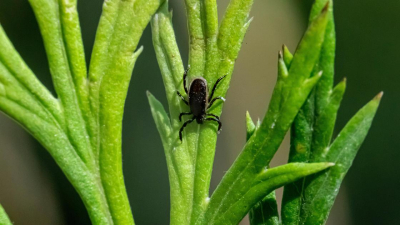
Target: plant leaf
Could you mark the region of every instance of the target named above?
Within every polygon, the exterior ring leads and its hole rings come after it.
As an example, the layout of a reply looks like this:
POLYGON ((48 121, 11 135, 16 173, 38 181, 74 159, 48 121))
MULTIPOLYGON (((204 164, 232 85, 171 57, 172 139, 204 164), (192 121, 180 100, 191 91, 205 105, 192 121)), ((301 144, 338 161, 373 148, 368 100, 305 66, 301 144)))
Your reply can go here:
POLYGON ((15 78, 15 79, 34 99, 41 104, 43 108, 49 112, 62 127, 64 127, 64 123, 65 123, 61 105, 57 99, 52 96, 50 92, 46 89, 29 68, 18 53, 6 35, 1 25, 0 28, 0 61, 15 78))
MULTIPOLYGON (((250 224, 254 225, 258 224, 271 225, 279 225, 279 218, 276 199, 275 191, 273 191, 270 193, 259 202, 255 204, 255 205, 249 212, 250 224)), ((251 118, 249 112, 246 112, 247 130, 247 136, 246 140, 248 140, 256 130, 256 127, 251 118)))
POLYGON ((140 38, 145 28, 149 22, 152 16, 163 2, 162 0, 149 0, 151 1, 140 0, 136 1, 132 0, 111 0, 105 2, 103 6, 103 11, 95 41, 89 75, 90 83, 90 91, 91 107, 94 115, 98 120, 100 150, 99 157, 101 179, 113 219, 115 224, 134 224, 130 206, 126 191, 123 177, 121 147, 121 141, 123 110, 134 64, 142 49, 140 48, 135 52, 140 38))
MULTIPOLYGON (((79 103, 79 97, 76 91, 73 78, 72 71, 70 67, 70 59, 66 49, 66 42, 73 40, 80 43, 82 39, 77 39, 63 36, 62 25, 62 19, 60 22, 60 7, 58 3, 54 1, 38 0, 29 0, 36 17, 43 39, 46 52, 55 89, 60 100, 64 111, 66 127, 66 132, 79 155, 90 170, 94 172, 98 170, 89 138, 88 132, 84 121, 79 103)), ((71 55, 75 55, 73 51, 69 51, 71 55)), ((72 11, 77 8, 69 8, 72 11)))
POLYGON ((282 50, 283 54, 282 52, 284 62, 287 68, 290 68, 290 65, 292 61, 293 57, 292 53, 290 51, 285 44, 284 46, 283 44, 282 50))
POLYGON ((189 224, 190 220, 193 198, 194 166, 193 160, 195 143, 187 140, 195 133, 190 133, 190 130, 185 129, 183 133, 183 142, 179 141, 179 130, 183 123, 179 121, 178 117, 181 112, 190 112, 188 108, 177 95, 176 92, 184 93, 182 81, 184 70, 182 60, 177 46, 174 32, 171 21, 172 14, 168 12, 168 2, 165 2, 159 9, 152 19, 151 24, 153 39, 153 43, 164 84, 169 107, 171 128, 170 142, 169 145, 164 145, 164 150, 166 155, 168 168, 169 172, 171 208, 170 212, 171 218, 170 224, 189 224))
POLYGON ((0 224, 5 225, 12 225, 12 223, 9 218, 3 207, 0 204, 0 224))
MULTIPOLYGON (((324 42, 321 48, 320 57, 314 69, 314 74, 323 71, 321 80, 317 85, 315 89, 310 95, 297 116, 291 130, 291 146, 289 158, 289 162, 308 162, 312 153, 318 146, 324 148, 329 145, 330 139, 333 131, 337 110, 344 92, 345 85, 339 85, 343 87, 339 102, 331 104, 327 101, 332 92, 333 74, 335 51, 335 35, 333 17, 333 5, 331 0, 316 0, 311 11, 310 20, 310 24, 317 19, 321 10, 328 10, 328 20, 325 33, 324 42)), ((282 202, 282 222, 285 224, 298 224, 303 197, 303 193, 304 179, 285 186, 282 202)), ((290 53, 286 48, 286 52, 290 53)))
POLYGON ((251 225, 280 225, 278 210, 276 199, 275 191, 272 191, 260 201, 253 206, 249 212, 249 220, 251 225))
MULTIPOLYGON (((253 1, 251 0, 232 0, 229 4, 217 35, 213 32, 210 36, 206 36, 206 61, 204 77, 207 81, 210 89, 220 77, 227 75, 218 86, 213 96, 225 97, 228 89, 235 61, 239 53, 243 39, 251 21, 248 18, 253 1), (220 44, 223 42, 229 42, 229 44, 220 44)), ((206 210, 209 197, 209 189, 214 159, 217 136, 217 123, 208 123, 208 124, 193 126, 188 131, 199 134, 189 137, 189 142, 194 143, 193 149, 196 153, 194 158, 195 166, 194 197, 192 218, 190 223, 194 224, 202 213, 206 210)), ((206 111, 220 117, 222 110, 222 100, 206 111)), ((210 3, 212 7, 216 6, 216 0, 210 0, 205 2, 205 6, 210 3)), ((189 60, 191 66, 193 61, 192 57, 201 57, 201 54, 192 54, 189 60)), ((214 10, 210 20, 216 21, 218 16, 214 10)), ((208 24, 209 14, 206 14, 206 18, 202 20, 208 24)), ((197 75, 196 71, 191 69, 190 74, 197 75)))
POLYGON ((329 214, 331 208, 338 193, 340 186, 356 155, 369 130, 370 126, 378 108, 382 93, 381 93, 372 100, 360 110, 356 114, 346 125, 329 148, 325 149, 324 153, 314 159, 315 162, 326 161, 330 161, 336 164, 328 171, 314 175, 310 178, 306 178, 306 187, 304 197, 304 203, 301 216, 301 224, 324 224, 329 214))

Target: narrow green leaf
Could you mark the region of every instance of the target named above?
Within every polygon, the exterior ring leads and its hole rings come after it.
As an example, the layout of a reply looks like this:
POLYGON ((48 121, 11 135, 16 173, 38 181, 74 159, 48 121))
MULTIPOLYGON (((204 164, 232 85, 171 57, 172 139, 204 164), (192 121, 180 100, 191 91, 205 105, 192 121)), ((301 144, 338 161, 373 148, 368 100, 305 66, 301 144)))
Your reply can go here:
POLYGON ((102 80, 102 84, 100 88, 100 115, 99 119, 100 129, 100 171, 102 182, 104 187, 111 212, 113 216, 114 223, 119 224, 134 224, 130 206, 126 191, 123 175, 122 166, 122 124, 125 101, 133 68, 137 58, 143 49, 141 48, 131 55, 121 59, 117 65, 112 69, 110 69, 110 73, 104 76, 102 80))
POLYGON ((172 147, 174 141, 176 137, 174 137, 175 134, 172 130, 170 123, 170 119, 164 109, 161 103, 148 91, 147 94, 153 117, 157 128, 162 140, 167 163, 170 185, 171 211, 171 224, 178 224, 176 220, 184 221, 184 218, 179 218, 180 213, 187 215, 184 210, 188 210, 183 208, 185 203, 186 203, 184 197, 182 200, 182 189, 181 182, 179 178, 179 172, 180 168, 175 161, 175 156, 174 151, 172 147))
POLYGON ((313 129, 312 150, 311 160, 313 160, 312 158, 320 156, 330 144, 336 120, 337 113, 339 109, 346 87, 346 79, 345 79, 337 85, 331 92, 328 100, 323 111, 314 118, 315 122, 313 129))
POLYGON ((12 225, 12 223, 9 218, 7 214, 1 205, 0 206, 0 224, 3 225, 12 225))
MULTIPOLYGON (((206 47, 205 52, 206 56, 205 63, 205 69, 203 77, 207 80, 212 81, 219 78, 221 75, 218 70, 219 66, 220 54, 217 43, 218 29, 218 21, 217 0, 206 0, 204 1, 200 1, 204 8, 204 13, 202 13, 202 20, 204 25, 203 28, 205 31, 205 43, 206 47)), ((195 73, 192 74, 195 75, 195 73)))
POLYGON ((224 16, 222 20, 218 36, 218 47, 221 51, 223 59, 233 62, 236 59, 241 46, 242 41, 247 30, 249 23, 249 13, 253 4, 253 0, 231 0, 226 11, 224 16))
POLYGON ((337 106, 329 105, 332 92, 334 73, 335 49, 336 45, 335 28, 333 16, 333 4, 332 0, 319 0, 314 3, 310 18, 311 20, 314 16, 314 11, 321 9, 323 7, 328 7, 328 22, 326 30, 324 43, 321 50, 320 60, 316 67, 316 71, 324 71, 323 75, 315 90, 315 117, 316 115, 314 130, 312 148, 312 154, 317 154, 325 148, 329 146, 333 132, 337 114, 337 110, 331 110, 337 106), (322 123, 321 121, 327 121, 322 123))
POLYGON ((257 175, 250 188, 238 201, 227 209, 223 214, 218 216, 218 218, 215 222, 215 224, 238 224, 242 218, 246 215, 249 210, 268 193, 284 185, 295 181, 301 178, 323 170, 334 165, 331 163, 313 163, 309 164, 305 163, 290 163, 285 165, 270 169, 264 169, 261 173, 257 175))
MULTIPOLYGON (((310 71, 314 70, 315 63, 319 58, 321 47, 323 43, 328 19, 328 13, 326 7, 321 13, 309 26, 303 38, 301 43, 296 50, 292 61, 290 64, 288 83, 287 85, 290 86, 302 82, 310 76, 310 71)), ((287 97, 292 90, 290 88, 286 88, 283 93, 283 98, 286 102, 287 97)))
POLYGON ((177 44, 171 20, 172 14, 168 12, 168 2, 165 2, 159 9, 151 21, 153 43, 157 59, 161 72, 164 84, 170 112, 171 114, 171 121, 175 121, 174 125, 180 126, 180 123, 176 123, 180 112, 182 112, 182 108, 184 105, 175 92, 178 91, 183 94, 184 93, 183 84, 183 77, 184 69, 180 53, 177 44))
POLYGON ((315 162, 328 161, 335 163, 335 166, 328 171, 319 174, 306 179, 306 186, 304 198, 304 203, 301 216, 301 224, 307 224, 311 225, 318 224, 324 224, 329 214, 331 208, 338 193, 340 186, 358 151, 367 134, 378 107, 382 94, 382 92, 366 105, 349 121, 329 148, 325 149, 324 153, 314 159, 315 162))
POLYGON ((96 122, 91 110, 89 100, 89 93, 87 75, 87 69, 81 32, 77 8, 77 0, 63 0, 59 2, 60 6, 60 16, 63 36, 65 44, 65 49, 67 56, 70 70, 78 100, 82 115, 88 131, 93 151, 94 152, 96 161, 98 160, 98 153, 96 149, 96 122))
POLYGON ((79 102, 72 75, 68 56, 65 45, 68 40, 64 39, 60 19, 60 10, 58 2, 42 0, 29 0, 32 7, 39 25, 45 48, 55 89, 61 102, 64 111, 65 119, 65 123, 67 128, 66 132, 70 138, 72 144, 75 148, 79 155, 90 170, 94 172, 98 170, 95 159, 92 152, 89 137, 79 104, 79 102))
POLYGON ((38 101, 55 119, 60 125, 63 129, 65 125, 64 117, 61 105, 58 100, 51 95, 51 94, 36 77, 33 73, 28 67, 16 50, 6 35, 1 25, 0 28, 0 60, 10 73, 14 76, 18 83, 38 101))
POLYGON ((103 12, 96 37, 89 74, 90 82, 90 91, 91 107, 95 116, 98 120, 100 144, 100 152, 99 157, 101 178, 114 223, 119 224, 134 224, 130 206, 125 187, 123 176, 121 153, 121 139, 123 112, 125 101, 134 64, 142 49, 138 49, 135 53, 139 40, 145 28, 149 22, 152 16, 163 2, 163 0, 140 0, 136 1, 132 0, 111 0, 104 3, 103 8, 103 12))
MULTIPOLYGON (((289 159, 288 162, 308 162, 310 157, 314 118, 314 93, 313 91, 302 107, 297 115, 291 128, 290 149, 289 159)), ((282 208, 281 215, 283 224, 298 224, 302 203, 302 198, 304 182, 304 178, 289 184, 284 187, 284 192, 282 200, 282 208)))
POLYGON ((171 219, 170 224, 189 224, 191 216, 193 197, 194 169, 194 151, 196 142, 187 141, 196 133, 191 133, 191 129, 185 129, 183 133, 183 141, 179 141, 179 130, 185 120, 184 116, 182 122, 178 121, 180 112, 190 112, 189 108, 185 105, 175 91, 178 91, 184 95, 183 82, 182 78, 184 71, 182 60, 177 45, 171 19, 172 15, 168 11, 168 2, 165 2, 153 17, 151 24, 153 39, 153 43, 164 84, 169 107, 171 128, 170 142, 169 146, 164 145, 164 150, 166 155, 169 174, 171 203, 170 217, 171 219))
POLYGON ((283 91, 285 88, 289 74, 288 69, 284 61, 283 57, 282 52, 279 52, 278 57, 278 76, 277 80, 272 96, 268 109, 269 117, 274 119, 272 120, 276 120, 279 116, 280 111, 284 102, 283 95, 283 91))
POLYGON ((42 105, 40 101, 26 89, 7 69, 0 61, 0 83, 2 84, 3 90, 1 96, 7 99, 16 103, 25 108, 38 117, 55 126, 59 126, 58 122, 55 119, 51 113, 42 105))
POLYGON ((259 202, 255 204, 251 210, 249 212, 249 216, 250 224, 253 225, 278 225, 280 224, 278 211, 276 198, 275 191, 272 191, 259 202))
MULTIPOLYGON (((275 191, 273 191, 270 193, 259 202, 255 204, 255 205, 249 212, 250 225, 277 225, 279 224, 279 218, 275 193, 275 191)), ((248 140, 256 130, 256 127, 252 120, 248 111, 246 112, 247 136, 246 140, 248 140)))
POLYGON ((204 1, 198 0, 185 0, 186 9, 188 25, 189 35, 189 64, 191 69, 189 73, 189 77, 204 74, 205 67, 206 61, 206 35, 205 24, 207 24, 204 18, 206 8, 205 7, 204 1))
POLYGON ((313 67, 317 60, 323 40, 327 19, 326 11, 323 11, 320 17, 311 24, 299 46, 294 56, 289 73, 288 79, 286 79, 284 92, 287 92, 284 102, 277 118, 270 117, 270 109, 267 113, 261 125, 246 144, 243 150, 232 166, 225 175, 212 196, 206 212, 201 221, 206 221, 211 223, 218 219, 224 212, 246 193, 250 186, 250 181, 267 166, 281 143, 294 118, 320 76, 310 77, 313 67))
MULTIPOLYGON (((202 125, 198 125, 195 128, 198 134, 197 139, 192 143, 196 143, 195 152, 197 152, 195 160, 195 182, 194 191, 195 195, 194 206, 200 205, 202 207, 195 210, 192 217, 192 223, 196 222, 200 214, 200 210, 204 212, 207 208, 209 197, 209 190, 212 172, 217 138, 217 123, 209 123, 202 125)), ((218 86, 214 94, 215 96, 225 97, 228 89, 231 76, 233 71, 234 61, 231 61, 231 58, 224 56, 222 52, 228 49, 220 49, 220 53, 221 57, 219 61, 218 73, 216 74, 219 77, 208 77, 207 78, 209 82, 209 87, 212 87, 216 83, 217 78, 226 75, 226 77, 218 86)), ((230 54, 236 58, 239 52, 240 47, 246 31, 249 26, 251 21, 245 23, 240 32, 241 36, 236 40, 237 42, 236 49, 231 49, 236 52, 230 54)), ((221 101, 207 111, 220 117, 222 110, 222 101, 221 101)))

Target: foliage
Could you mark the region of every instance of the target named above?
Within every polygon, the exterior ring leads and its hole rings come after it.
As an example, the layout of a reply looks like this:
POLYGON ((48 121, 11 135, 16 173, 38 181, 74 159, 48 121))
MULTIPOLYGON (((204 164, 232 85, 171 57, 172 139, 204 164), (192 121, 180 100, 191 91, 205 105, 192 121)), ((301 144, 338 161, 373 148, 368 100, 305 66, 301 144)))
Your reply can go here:
MULTIPOLYGON (((298 135, 297 132, 311 132, 305 124, 316 119, 319 127, 313 132, 319 135, 312 136, 317 144, 328 144, 333 131, 334 119, 344 91, 344 82, 340 83, 335 89, 331 89, 333 79, 334 33, 332 2, 318 1, 314 4, 309 26, 294 55, 284 46, 278 61, 278 80, 265 118, 258 126, 254 125, 248 113, 247 120, 248 129, 247 136, 248 140, 241 153, 223 178, 214 193, 209 198, 209 185, 216 140, 216 126, 212 124, 192 124, 185 130, 182 144, 179 140, 178 132, 184 121, 179 121, 178 117, 181 112, 190 112, 189 107, 183 104, 176 91, 183 93, 183 82, 182 77, 184 68, 176 42, 171 22, 172 14, 168 12, 167 2, 161 7, 152 20, 153 42, 165 86, 170 115, 169 117, 161 104, 148 92, 151 111, 162 140, 167 161, 171 190, 171 224, 237 224, 250 211, 251 224, 280 224, 273 190, 285 184, 289 187, 292 182, 300 179, 295 185, 307 179, 311 183, 310 188, 317 186, 306 194, 311 198, 321 189, 332 197, 330 201, 323 203, 325 207, 319 206, 320 202, 312 201, 313 207, 306 210, 304 217, 316 212, 321 215, 327 215, 343 176, 367 132, 374 116, 380 97, 375 99, 356 115, 342 131, 343 135, 332 144, 328 155, 310 160, 297 161, 272 169, 268 168, 270 162, 295 118, 292 134, 292 150, 294 141, 305 145, 296 145, 300 156, 290 156, 296 158, 309 157, 308 153, 304 151, 311 137, 298 135), (313 110, 307 109, 308 105, 314 104, 314 97, 318 102, 318 117, 314 118, 313 110), (328 173, 328 177, 314 178, 328 173), (308 178, 304 177, 315 173, 319 174, 308 178), (359 131, 353 129, 361 124, 359 131), (337 169, 325 169, 332 166, 337 169)), ((225 97, 233 69, 234 62, 238 54, 245 33, 251 21, 248 17, 252 2, 247 0, 232 0, 229 5, 219 28, 217 27, 216 2, 187 0, 186 4, 189 28, 190 45, 189 60, 189 81, 199 76, 204 77, 211 85, 222 75, 229 77, 220 84, 217 96, 225 97)), ((223 105, 212 107, 212 113, 220 116, 223 105)), ((295 217, 296 213, 289 208, 283 212, 295 217)), ((323 224, 322 220, 308 224, 323 224)))
POLYGON ((23 126, 29 132, 47 149, 81 197, 87 209, 93 224, 134 224, 125 188, 122 171, 121 148, 121 131, 124 103, 133 67, 141 49, 134 52, 144 29, 163 0, 105 0, 88 73, 84 53, 76 5, 78 0, 47 1, 43 0, 29 0, 36 16, 44 42, 53 81, 58 98, 54 97, 39 81, 18 54, 5 34, 4 30, 0 27, 0 109, 23 126))
MULTIPOLYGON (((161 0, 106 0, 104 4, 91 58, 90 65, 86 65, 77 10, 77 0, 29 0, 37 19, 43 39, 57 96, 53 96, 39 81, 17 52, 0 26, 0 109, 19 123, 47 149, 83 200, 93 224, 135 224, 125 188, 122 170, 121 141, 122 123, 125 100, 133 68, 142 48, 136 49, 143 30, 151 22, 154 47, 164 83, 168 102, 169 117, 160 102, 148 92, 148 98, 155 123, 160 134, 166 157, 171 189, 171 224, 238 224, 249 211, 252 224, 280 224, 274 190, 285 185, 282 213, 282 223, 287 224, 324 224, 338 192, 341 183, 369 129, 382 95, 380 94, 357 113, 343 129, 336 139, 331 143, 336 116, 345 88, 345 80, 332 89, 335 45, 335 35, 331 0, 317 0, 312 9, 309 26, 293 56, 285 46, 278 58, 278 78, 268 110, 263 120, 255 125, 247 113, 247 141, 242 151, 210 197, 209 190, 217 136, 215 123, 191 124, 184 130, 183 141, 179 141, 179 131, 183 123, 178 118, 180 113, 190 110, 176 94, 176 90, 184 94, 182 77, 184 69, 171 21, 172 14, 168 10, 168 2, 161 0), (269 169, 269 164, 286 134, 291 127, 291 151, 288 164, 269 169)), ((220 76, 227 75, 217 88, 215 96, 225 97, 242 42, 252 19, 248 16, 254 1, 250 0, 232 0, 219 26, 216 0, 185 0, 189 29, 189 81, 201 75, 212 86, 220 76)), ((211 108, 209 112, 220 116, 222 111, 222 100, 211 108)), ((0 224, 11 224, 1 205, 0 207, 0 224)))

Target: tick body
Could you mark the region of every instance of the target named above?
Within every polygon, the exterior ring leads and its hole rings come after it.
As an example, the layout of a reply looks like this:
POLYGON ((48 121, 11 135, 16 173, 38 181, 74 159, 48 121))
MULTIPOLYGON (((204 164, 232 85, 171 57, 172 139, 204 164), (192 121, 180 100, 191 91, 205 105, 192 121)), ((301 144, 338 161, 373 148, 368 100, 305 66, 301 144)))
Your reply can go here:
POLYGON ((186 84, 187 70, 186 70, 183 77, 183 83, 185 91, 188 96, 188 102, 177 90, 177 93, 182 99, 190 108, 190 112, 184 112, 179 115, 179 119, 181 122, 182 116, 187 115, 193 115, 193 117, 185 122, 182 126, 179 133, 179 137, 182 142, 182 131, 187 125, 195 120, 198 124, 202 124, 206 121, 214 121, 218 123, 218 131, 220 131, 222 125, 220 119, 217 115, 207 113, 207 111, 213 104, 217 100, 226 100, 222 97, 213 98, 214 93, 218 84, 225 76, 220 77, 216 82, 212 90, 211 95, 208 94, 208 89, 207 82, 203 77, 196 78, 191 82, 189 86, 189 90, 187 89, 186 84))

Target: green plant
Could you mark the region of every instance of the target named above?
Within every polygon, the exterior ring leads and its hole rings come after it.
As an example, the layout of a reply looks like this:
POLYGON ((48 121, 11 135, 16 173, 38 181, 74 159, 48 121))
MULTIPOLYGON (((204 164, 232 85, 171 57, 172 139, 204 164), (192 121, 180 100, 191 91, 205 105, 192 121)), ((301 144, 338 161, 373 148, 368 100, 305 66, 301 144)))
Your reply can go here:
POLYGON ((54 97, 39 81, 18 54, 6 36, 4 30, 0 27, 0 109, 18 122, 25 128, 47 149, 81 197, 87 209, 93 224, 134 224, 133 218, 125 189, 122 171, 121 150, 121 131, 124 102, 134 64, 142 49, 135 51, 143 30, 163 0, 109 0, 104 2, 103 11, 98 28, 88 73, 85 60, 76 5, 78 0, 61 0, 57 1, 37 0, 29 0, 37 19, 43 39, 54 85, 58 98, 54 97))
MULTIPOLYGON (((285 184, 285 196, 282 217, 284 224, 323 224, 326 219, 338 191, 341 182, 368 131, 380 100, 381 94, 359 111, 342 131, 336 140, 330 145, 337 110, 343 95, 345 86, 344 81, 332 90, 335 43, 335 38, 332 7, 332 1, 324 0, 317 0, 313 6, 309 27, 293 56, 285 46, 278 60, 279 75, 268 111, 261 123, 255 126, 248 113, 247 118, 247 142, 239 156, 225 175, 213 194, 209 198, 209 188, 216 141, 216 124, 191 125, 185 130, 182 144, 178 138, 178 132, 182 124, 178 119, 179 113, 189 111, 176 94, 176 90, 183 91, 182 82, 183 67, 166 3, 161 7, 152 20, 153 40, 166 91, 170 116, 166 112, 161 105, 152 95, 148 94, 153 116, 162 140, 167 160, 171 190, 171 224, 237 224, 250 211, 251 224, 279 224, 279 216, 273 190, 285 184), (290 163, 276 168, 268 169, 269 163, 277 150, 293 121, 290 163)), ((216 1, 206 1, 186 0, 190 41, 189 64, 191 69, 188 76, 189 80, 201 75, 212 85, 221 75, 228 75, 225 81, 220 84, 217 96, 225 96, 236 58, 246 31, 251 21, 248 17, 253 1, 249 0, 232 0, 219 27, 217 18, 216 1)), ((222 108, 221 104, 211 109, 212 114, 220 115, 222 108)))
MULTIPOLYGON (((151 111, 162 140, 167 162, 171 191, 171 224, 237 224, 249 211, 252 224, 280 224, 274 190, 286 184, 282 212, 282 223, 323 224, 328 215, 342 180, 368 131, 380 100, 381 94, 369 103, 353 117, 331 145, 331 139, 337 111, 344 92, 345 82, 340 83, 332 90, 335 43, 332 0, 317 0, 313 6, 309 27, 293 56, 285 46, 278 60, 278 78, 268 110, 262 122, 255 125, 247 113, 247 142, 237 159, 226 174, 213 194, 209 197, 209 189, 217 136, 215 124, 190 124, 184 132, 183 143, 179 139, 178 133, 182 123, 178 118, 179 113, 188 110, 176 94, 177 89, 183 93, 182 78, 184 68, 177 45, 167 2, 160 0, 105 0, 88 71, 85 60, 76 5, 78 0, 47 1, 43 0, 29 0, 35 13, 44 41, 54 85, 58 98, 54 97, 38 80, 18 54, 5 34, 4 30, 0 27, 0 109, 27 129, 49 152, 82 198, 93 224, 134 224, 122 174, 121 145, 121 132, 124 104, 134 64, 142 49, 135 50, 145 26, 151 21, 153 42, 165 87, 169 108, 169 117, 161 104, 148 92, 151 111), (269 169, 269 163, 291 126, 291 152, 288 164, 269 169)), ((188 19, 190 44, 189 61, 189 80, 201 74, 212 85, 221 75, 228 75, 216 91, 216 96, 226 96, 234 65, 247 29, 252 21, 248 18, 253 0, 231 0, 223 19, 219 26, 216 0, 185 0, 188 19)), ((0 205, 0 224, 10 224, 8 217, 0 205)), ((222 104, 218 103, 210 109, 212 114, 221 115, 222 104)))

